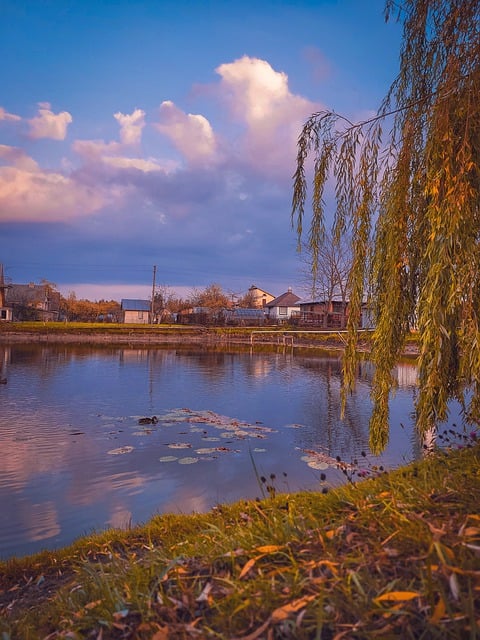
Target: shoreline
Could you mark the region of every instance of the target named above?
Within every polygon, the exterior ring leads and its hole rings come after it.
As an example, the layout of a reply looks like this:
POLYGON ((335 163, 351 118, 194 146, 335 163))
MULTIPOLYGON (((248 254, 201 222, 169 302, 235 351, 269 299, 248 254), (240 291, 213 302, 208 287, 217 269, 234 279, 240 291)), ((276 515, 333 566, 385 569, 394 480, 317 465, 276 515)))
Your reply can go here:
MULTIPOLYGON (((291 329, 282 327, 277 328, 241 327, 243 328, 164 325, 147 326, 129 325, 90 325, 86 323, 71 325, 60 323, 34 323, 29 323, 24 325, 0 325, 0 343, 9 344, 27 343, 70 344, 86 344, 110 346, 128 346, 132 345, 150 347, 199 345, 208 348, 246 347, 250 348, 279 347, 297 350, 343 352, 345 347, 345 333, 291 329)), ((357 351, 368 355, 371 350, 371 332, 359 333, 357 351)), ((418 357, 418 345, 413 338, 407 341, 402 352, 402 357, 414 358, 418 357)))

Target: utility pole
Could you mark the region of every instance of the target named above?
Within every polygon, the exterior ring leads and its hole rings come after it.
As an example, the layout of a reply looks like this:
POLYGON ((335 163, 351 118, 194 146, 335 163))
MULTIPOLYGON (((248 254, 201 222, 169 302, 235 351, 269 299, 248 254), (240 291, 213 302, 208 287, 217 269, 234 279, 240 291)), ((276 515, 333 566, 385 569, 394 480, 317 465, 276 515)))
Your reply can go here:
POLYGON ((155 264, 153 267, 153 277, 152 286, 151 307, 151 322, 153 325, 154 321, 154 307, 155 291, 156 271, 157 268, 155 264))

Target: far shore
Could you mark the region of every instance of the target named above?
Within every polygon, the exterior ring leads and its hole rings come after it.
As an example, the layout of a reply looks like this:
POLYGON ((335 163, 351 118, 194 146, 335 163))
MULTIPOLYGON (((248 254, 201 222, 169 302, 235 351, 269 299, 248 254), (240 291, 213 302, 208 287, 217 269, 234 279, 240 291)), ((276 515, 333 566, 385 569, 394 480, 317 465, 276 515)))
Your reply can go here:
MULTIPOLYGON (((225 327, 190 325, 147 325, 49 322, 0 323, 0 343, 68 343, 75 344, 155 346, 172 345, 201 345, 209 348, 246 347, 250 348, 275 347, 312 351, 344 351, 346 336, 346 331, 321 331, 283 326, 245 327, 225 327)), ((368 353, 371 348, 372 331, 359 332, 357 346, 359 352, 368 353)), ((414 333, 406 342, 402 355, 408 357, 416 357, 418 353, 418 344, 414 333)))

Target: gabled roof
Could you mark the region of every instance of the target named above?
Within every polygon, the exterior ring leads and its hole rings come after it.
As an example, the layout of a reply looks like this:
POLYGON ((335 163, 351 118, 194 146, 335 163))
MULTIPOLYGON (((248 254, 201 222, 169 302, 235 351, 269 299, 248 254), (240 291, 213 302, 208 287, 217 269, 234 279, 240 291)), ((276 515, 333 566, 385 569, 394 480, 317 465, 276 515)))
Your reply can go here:
POLYGON ((151 307, 151 304, 149 300, 129 299, 121 299, 121 309, 125 311, 150 311, 151 307))
POLYGON ((298 306, 300 297, 295 294, 291 291, 287 291, 276 298, 270 302, 265 305, 269 308, 278 307, 287 307, 298 306))

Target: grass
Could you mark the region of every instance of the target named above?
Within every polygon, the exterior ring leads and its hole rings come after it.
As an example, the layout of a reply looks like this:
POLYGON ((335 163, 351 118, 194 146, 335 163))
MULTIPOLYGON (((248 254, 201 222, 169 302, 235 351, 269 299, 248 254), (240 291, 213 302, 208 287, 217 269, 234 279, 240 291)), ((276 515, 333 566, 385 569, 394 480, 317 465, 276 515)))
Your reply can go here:
POLYGON ((480 447, 473 438, 464 449, 448 449, 407 467, 321 493, 281 494, 271 488, 266 499, 218 506, 207 514, 157 516, 141 527, 125 532, 113 530, 85 538, 68 548, 10 561, 0 566, 0 631, 2 640, 113 639, 152 640, 199 638, 263 640, 288 638, 330 640, 374 638, 470 638, 480 638, 480 447))

